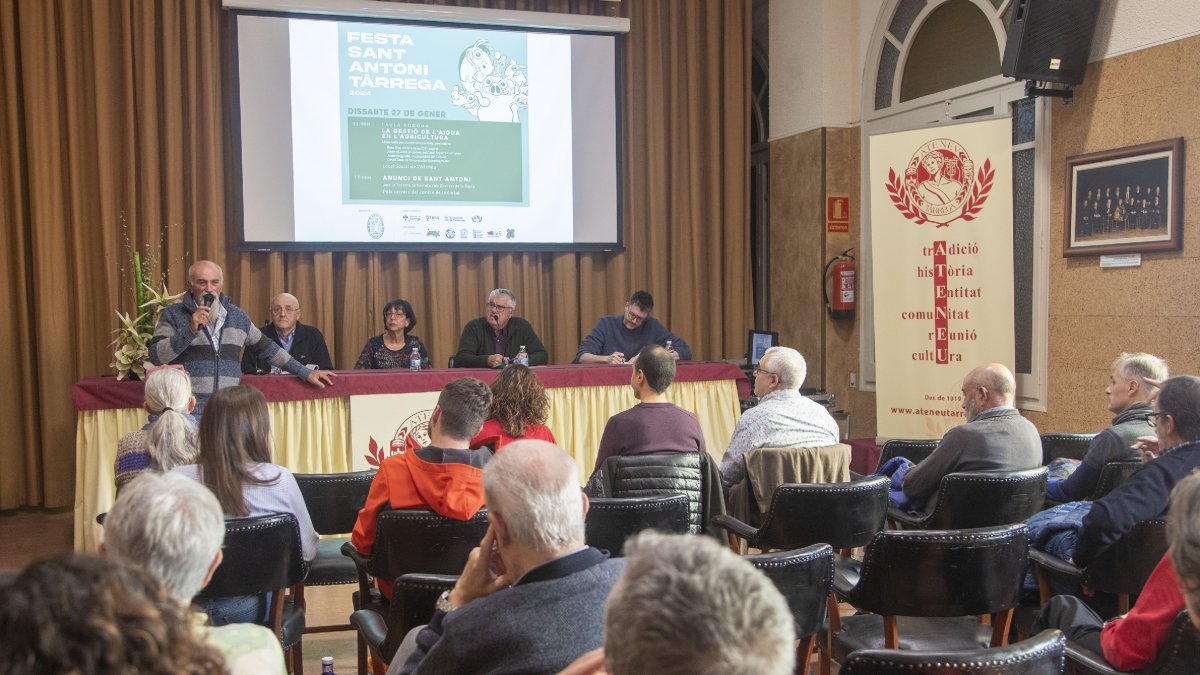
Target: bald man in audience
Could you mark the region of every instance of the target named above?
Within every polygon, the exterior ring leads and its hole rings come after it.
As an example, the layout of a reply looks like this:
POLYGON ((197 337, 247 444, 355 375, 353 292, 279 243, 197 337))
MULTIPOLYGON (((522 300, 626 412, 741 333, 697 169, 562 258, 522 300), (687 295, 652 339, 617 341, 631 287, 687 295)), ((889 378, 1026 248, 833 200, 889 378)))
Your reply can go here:
MULTIPOLYGON (((301 364, 331 371, 333 367, 324 337, 320 330, 312 326, 300 323, 302 310, 299 301, 293 294, 281 293, 272 298, 270 309, 270 320, 260 328, 262 333, 281 347, 301 364)), ((241 365, 242 372, 246 374, 279 373, 284 372, 254 351, 247 349, 243 354, 241 365)))
POLYGON ((1033 424, 1020 415, 1015 406, 1015 377, 1004 364, 993 363, 980 366, 969 372, 962 382, 962 406, 967 422, 947 431, 932 454, 909 470, 903 477, 902 488, 905 497, 915 506, 924 501, 924 513, 931 513, 941 478, 952 472, 974 471, 1023 470, 1038 467, 1043 457, 1039 432, 1033 424))

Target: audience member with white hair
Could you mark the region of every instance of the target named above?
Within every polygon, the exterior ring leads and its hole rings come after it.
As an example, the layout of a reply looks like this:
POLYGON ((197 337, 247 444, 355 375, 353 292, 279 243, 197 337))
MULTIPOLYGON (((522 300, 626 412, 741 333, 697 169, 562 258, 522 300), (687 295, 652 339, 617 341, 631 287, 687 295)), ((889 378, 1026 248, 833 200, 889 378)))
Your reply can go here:
POLYGON ((604 601, 625 564, 585 544, 584 520, 589 502, 578 486, 578 466, 564 450, 545 441, 519 440, 506 446, 482 471, 490 525, 479 547, 473 550, 453 590, 442 595, 429 625, 411 631, 393 658, 390 673, 557 672, 584 653, 600 645, 604 601))
POLYGON ((579 658, 563 675, 581 675, 607 672, 612 675, 634 675, 639 673, 717 675, 783 675, 794 672, 795 658, 793 617, 782 595, 762 572, 710 538, 687 535, 669 535, 646 531, 626 542, 627 566, 608 599, 604 615, 604 647, 579 658))
MULTIPOLYGON (((105 520, 104 537, 101 550, 106 555, 143 568, 162 585, 173 600, 182 608, 189 607, 194 596, 206 585, 221 562, 225 528, 222 509, 215 495, 201 484, 176 473, 161 474, 145 473, 129 483, 119 496, 105 520)), ((221 652, 231 675, 286 673, 280 643, 269 629, 256 624, 240 623, 214 628, 207 625, 207 616, 198 610, 190 613, 193 635, 221 652)))
POLYGON ((187 373, 180 365, 148 369, 144 384, 144 408, 149 414, 148 422, 141 429, 126 434, 119 440, 114 469, 117 491, 134 478, 146 470, 161 472, 169 471, 176 466, 193 463, 197 455, 196 420, 191 414, 196 402, 187 373))
POLYGON ((754 372, 754 394, 760 399, 758 404, 743 413, 737 424, 720 464, 721 481, 727 488, 741 481, 746 476, 745 453, 760 448, 809 447, 824 447, 839 443, 840 433, 837 423, 823 406, 801 395, 800 390, 808 373, 804 357, 795 349, 777 346, 767 349, 754 372))
POLYGON ((1167 536, 1171 546, 1169 554, 1181 586, 1192 623, 1200 630, 1200 472, 1195 472, 1180 482, 1173 491, 1167 526, 1167 536))

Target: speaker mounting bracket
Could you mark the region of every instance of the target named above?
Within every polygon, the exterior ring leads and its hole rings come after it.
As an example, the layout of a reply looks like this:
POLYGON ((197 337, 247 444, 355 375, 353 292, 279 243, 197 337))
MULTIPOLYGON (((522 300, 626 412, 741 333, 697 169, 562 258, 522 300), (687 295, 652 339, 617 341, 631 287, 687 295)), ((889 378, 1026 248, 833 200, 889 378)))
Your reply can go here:
POLYGON ((1062 89, 1045 86, 1039 86, 1039 82, 1027 80, 1025 87, 1025 94, 1027 97, 1042 96, 1050 96, 1064 99, 1064 104, 1070 104, 1073 99, 1073 90, 1071 85, 1063 85, 1062 89))

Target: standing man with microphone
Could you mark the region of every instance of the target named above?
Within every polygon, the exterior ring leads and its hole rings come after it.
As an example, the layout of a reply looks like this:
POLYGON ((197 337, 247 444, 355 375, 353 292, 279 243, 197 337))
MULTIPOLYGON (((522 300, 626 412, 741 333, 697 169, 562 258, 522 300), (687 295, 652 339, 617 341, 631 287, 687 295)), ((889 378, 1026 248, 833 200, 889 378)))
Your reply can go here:
POLYGON ((179 302, 168 307, 161 313, 149 346, 149 358, 154 365, 181 363, 190 377, 196 401, 195 415, 200 416, 208 397, 216 390, 239 384, 241 374, 240 361, 243 346, 248 348, 272 364, 320 388, 332 383, 333 373, 308 369, 261 332, 241 309, 234 305, 229 297, 221 293, 223 282, 223 271, 214 261, 200 260, 188 269, 189 292, 179 302))

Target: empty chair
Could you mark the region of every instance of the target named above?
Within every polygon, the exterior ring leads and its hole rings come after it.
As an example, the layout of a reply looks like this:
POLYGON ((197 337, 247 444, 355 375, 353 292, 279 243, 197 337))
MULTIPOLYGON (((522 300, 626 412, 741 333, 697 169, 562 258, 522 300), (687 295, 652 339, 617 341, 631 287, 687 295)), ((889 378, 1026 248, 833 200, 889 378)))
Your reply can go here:
POLYGON ((1033 549, 1029 553, 1039 584, 1041 604, 1045 604, 1052 595, 1051 578, 1113 594, 1117 597, 1117 614, 1123 614, 1130 610, 1130 596, 1139 593, 1155 567, 1167 551, 1166 519, 1153 519, 1140 522, 1097 556, 1086 568, 1080 568, 1041 550, 1033 549))
POLYGON ((850 445, 836 444, 831 446, 811 447, 762 448, 746 452, 743 456, 746 469, 744 478, 729 488, 727 503, 730 514, 747 523, 758 524, 768 507, 776 488, 780 485, 790 483, 839 483, 849 481, 851 477, 849 468, 851 455, 850 445))
POLYGON ((906 457, 915 464, 919 463, 933 452, 938 444, 939 440, 911 439, 892 439, 885 442, 880 455, 876 470, 888 461, 896 457, 906 457))
POLYGON ((1019 672, 1023 675, 1056 675, 1063 672, 1065 663, 1066 641, 1059 630, 1046 630, 1031 638, 1005 647, 955 651, 910 652, 906 650, 876 649, 863 650, 851 654, 839 671, 844 675, 942 675, 948 673, 965 673, 971 675, 1006 675, 1019 672))
POLYGON ((784 597, 793 616, 797 641, 797 664, 808 664, 816 638, 826 619, 827 599, 831 591, 834 577, 834 556, 832 548, 826 544, 820 544, 797 550, 746 556, 747 561, 764 572, 784 597))
MULTIPOLYGON (((1160 649, 1158 660, 1141 672, 1150 675, 1193 675, 1200 670, 1200 630, 1191 623, 1188 612, 1184 610, 1178 614, 1172 624, 1169 636, 1160 649)), ((1073 642, 1067 642, 1066 651, 1069 672, 1079 674, 1117 675, 1121 672, 1112 668, 1103 657, 1073 642)))
POLYGON ((1006 645, 1013 609, 1016 605, 1027 560, 1028 532, 1024 524, 998 527, 942 531, 884 531, 877 533, 865 553, 860 577, 834 580, 837 595, 867 614, 841 618, 842 630, 832 636, 833 658, 842 664, 854 650, 883 648, 922 651, 947 651, 1006 645), (991 626, 980 623, 979 616, 990 615, 991 626))
POLYGON ((638 497, 674 494, 686 494, 689 499, 689 531, 693 533, 707 532, 720 537, 719 531, 708 527, 712 517, 725 512, 720 476, 712 459, 706 454, 686 452, 610 456, 593 474, 586 489, 589 497, 638 497))
POLYGON ((201 599, 273 593, 266 624, 277 636, 285 651, 289 672, 302 672, 302 646, 300 642, 305 626, 304 605, 297 602, 295 593, 285 595, 284 590, 294 589, 303 581, 305 573, 298 522, 292 514, 279 514, 260 517, 227 520, 222 562, 215 571, 208 585, 196 595, 201 599))
POLYGON ((689 500, 685 494, 624 498, 595 498, 590 501, 585 523, 585 536, 587 544, 596 548, 608 551, 611 557, 623 556, 624 541, 630 536, 645 529, 652 529, 666 533, 685 533, 689 531, 689 500))
MULTIPOLYGON (((482 509, 466 522, 445 517, 426 509, 396 509, 380 512, 376 518, 377 534, 372 554, 363 557, 350 541, 342 545, 343 554, 355 561, 360 589, 355 594, 355 615, 364 610, 374 612, 386 620, 390 615, 390 601, 372 587, 371 580, 376 577, 391 580, 408 573, 460 575, 470 553, 481 541, 488 528, 487 510, 482 509)), ((365 671, 368 644, 360 630, 358 643, 360 671, 365 671)), ((395 644, 385 643, 387 648, 379 654, 385 663, 399 644, 398 639, 395 644)), ((357 626, 361 623, 352 617, 351 623, 357 626)))
POLYGON ((1056 458, 1067 458, 1077 460, 1083 459, 1092 440, 1097 435, 1093 433, 1046 433, 1041 435, 1043 454, 1043 465, 1047 465, 1056 458))
POLYGON ((986 527, 1023 522, 1040 510, 1045 500, 1048 472, 1044 466, 1033 469, 1014 471, 959 472, 942 477, 935 498, 934 510, 927 515, 909 513, 893 507, 888 509, 888 519, 897 527, 908 529, 960 529, 986 527))
MULTIPOLYGON (((850 551, 867 545, 883 527, 889 502, 889 479, 882 476, 856 482, 817 484, 785 484, 777 488, 761 527, 754 528, 728 515, 715 517, 712 523, 729 531, 731 546, 736 551, 741 551, 740 537, 749 546, 764 550, 801 548, 820 542, 827 543, 839 552, 835 557, 835 571, 839 578, 857 577, 860 570, 859 562, 850 556, 850 551)), ((841 629, 836 600, 831 592, 827 599, 831 633, 841 629)), ((821 653, 821 673, 829 671, 829 646, 824 644, 821 653)))
MULTIPOLYGON (((344 535, 352 532, 359 511, 364 505, 375 470, 357 472, 325 474, 294 474, 315 530, 322 535, 344 535)), ((341 546, 349 537, 326 537, 320 540, 317 554, 311 562, 307 576, 298 591, 302 599, 304 586, 351 584, 357 582, 357 572, 353 561, 341 553, 341 546)), ((351 629, 351 624, 306 627, 306 634, 351 629)))

